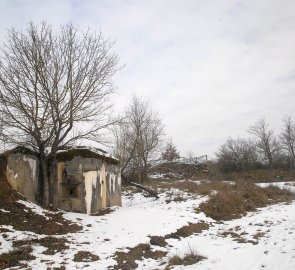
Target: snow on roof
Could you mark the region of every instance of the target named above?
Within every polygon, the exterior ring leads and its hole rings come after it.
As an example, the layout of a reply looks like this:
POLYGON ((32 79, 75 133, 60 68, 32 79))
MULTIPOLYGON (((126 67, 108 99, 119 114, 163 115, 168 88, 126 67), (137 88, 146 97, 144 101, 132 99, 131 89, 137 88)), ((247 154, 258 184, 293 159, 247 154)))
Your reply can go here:
POLYGON ((100 158, 105 160, 111 163, 118 164, 119 160, 104 150, 99 148, 97 148, 90 146, 77 146, 73 147, 65 147, 62 149, 58 150, 57 155, 57 159, 62 160, 66 159, 67 160, 72 158, 75 156, 79 156, 87 158, 87 157, 91 158, 100 158))
MULTIPOLYGON (((110 163, 116 164, 120 163, 118 159, 114 157, 106 151, 102 149, 93 147, 91 146, 66 146, 64 147, 63 147, 57 151, 57 159, 61 161, 67 161, 72 159, 76 156, 80 156, 86 158, 95 158, 102 159, 110 163)), ((18 146, 14 148, 6 151, 0 154, 0 156, 9 156, 10 154, 21 153, 31 155, 36 155, 37 153, 31 150, 29 147, 18 146)), ((46 149, 46 153, 49 154, 52 148, 48 147, 46 149)))

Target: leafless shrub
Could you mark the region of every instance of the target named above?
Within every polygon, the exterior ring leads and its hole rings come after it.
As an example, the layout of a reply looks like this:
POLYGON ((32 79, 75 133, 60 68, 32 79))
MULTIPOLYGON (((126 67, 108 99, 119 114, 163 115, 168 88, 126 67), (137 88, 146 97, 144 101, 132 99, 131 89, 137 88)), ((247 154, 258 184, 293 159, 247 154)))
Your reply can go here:
POLYGON ((264 161, 266 161, 269 167, 272 168, 277 157, 279 153, 279 145, 274 135, 274 130, 270 129, 268 125, 264 119, 259 119, 254 125, 250 127, 249 132, 255 136, 257 140, 256 139, 256 144, 258 151, 261 155, 264 161))
POLYGON ((197 263, 207 258, 203 256, 198 254, 195 250, 190 247, 189 246, 189 251, 182 257, 175 255, 169 258, 168 265, 166 268, 167 269, 171 269, 171 267, 178 265, 192 265, 197 263))
POLYGON ((282 147, 285 154, 290 164, 290 167, 293 168, 295 167, 295 124, 291 117, 286 117, 283 121, 283 129, 280 136, 281 142, 282 147))
POLYGON ((222 172, 239 171, 248 170, 257 166, 258 158, 256 152, 255 144, 252 140, 240 139, 242 138, 235 139, 229 138, 220 148, 218 152, 216 153, 217 157, 218 166, 222 172))
POLYGON ((162 159, 171 162, 176 159, 178 159, 180 156, 178 151, 175 145, 173 145, 172 141, 170 142, 168 142, 165 147, 164 151, 162 153, 162 159))
POLYGON ((157 150, 160 144, 163 133, 163 125, 157 113, 153 111, 149 103, 135 96, 134 96, 128 108, 127 108, 121 124, 114 129, 115 143, 115 154, 121 162, 122 166, 122 174, 127 176, 132 179, 141 184, 146 180, 149 163, 157 150))

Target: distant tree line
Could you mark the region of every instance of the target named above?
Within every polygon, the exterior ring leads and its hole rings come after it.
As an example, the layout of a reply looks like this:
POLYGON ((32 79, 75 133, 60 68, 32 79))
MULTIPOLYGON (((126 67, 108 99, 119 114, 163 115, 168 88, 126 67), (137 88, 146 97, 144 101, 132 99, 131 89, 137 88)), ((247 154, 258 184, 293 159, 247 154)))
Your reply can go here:
POLYGON ((227 139, 225 143, 221 145, 217 153, 217 164, 221 172, 245 171, 246 170, 264 168, 274 168, 295 169, 295 121, 289 116, 282 121, 282 127, 278 136, 275 137, 274 130, 270 128, 267 122, 263 119, 258 120, 254 125, 249 128, 248 132, 254 136, 250 139, 239 138, 235 139, 231 138, 227 139))

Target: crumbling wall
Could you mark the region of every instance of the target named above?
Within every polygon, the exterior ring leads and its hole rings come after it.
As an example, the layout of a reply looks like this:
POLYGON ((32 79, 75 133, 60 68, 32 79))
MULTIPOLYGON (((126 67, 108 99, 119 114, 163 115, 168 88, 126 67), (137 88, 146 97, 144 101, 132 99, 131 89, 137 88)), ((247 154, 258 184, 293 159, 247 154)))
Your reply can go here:
POLYGON ((32 155, 27 155, 19 153, 14 154, 10 154, 7 158, 6 176, 8 181, 11 185, 13 189, 20 193, 29 200, 36 203, 37 190, 38 184, 38 160, 32 155))
POLYGON ((120 170, 117 165, 109 164, 107 162, 94 158, 88 158, 74 157, 71 161, 59 162, 58 167, 58 185, 57 192, 58 196, 56 203, 58 207, 68 211, 74 211, 88 213, 88 214, 97 212, 102 209, 108 206, 121 205, 121 191, 120 170))

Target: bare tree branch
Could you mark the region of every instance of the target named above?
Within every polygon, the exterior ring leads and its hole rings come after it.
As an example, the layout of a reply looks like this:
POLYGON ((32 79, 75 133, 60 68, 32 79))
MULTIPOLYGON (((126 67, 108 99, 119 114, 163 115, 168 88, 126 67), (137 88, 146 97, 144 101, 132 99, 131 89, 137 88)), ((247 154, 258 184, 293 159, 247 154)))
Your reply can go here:
MULTIPOLYGON (((8 39, 2 50, 0 61, 0 111, 2 124, 1 137, 8 145, 21 145, 30 146, 42 160, 43 165, 50 160, 55 159, 56 153, 59 148, 70 143, 74 143, 86 138, 98 141, 102 130, 112 124, 108 112, 110 108, 109 97, 114 92, 115 88, 112 82, 112 77, 117 70, 119 57, 111 52, 113 44, 102 37, 101 33, 93 33, 89 30, 84 33, 71 24, 63 26, 58 32, 54 32, 49 24, 43 22, 40 26, 30 23, 25 32, 10 29, 8 33, 8 39), (47 148, 52 149, 47 156, 44 152, 47 148), (80 131, 73 136, 75 129, 80 131)), ((41 168, 44 172, 42 181, 44 182, 47 176, 47 169, 41 168)))

